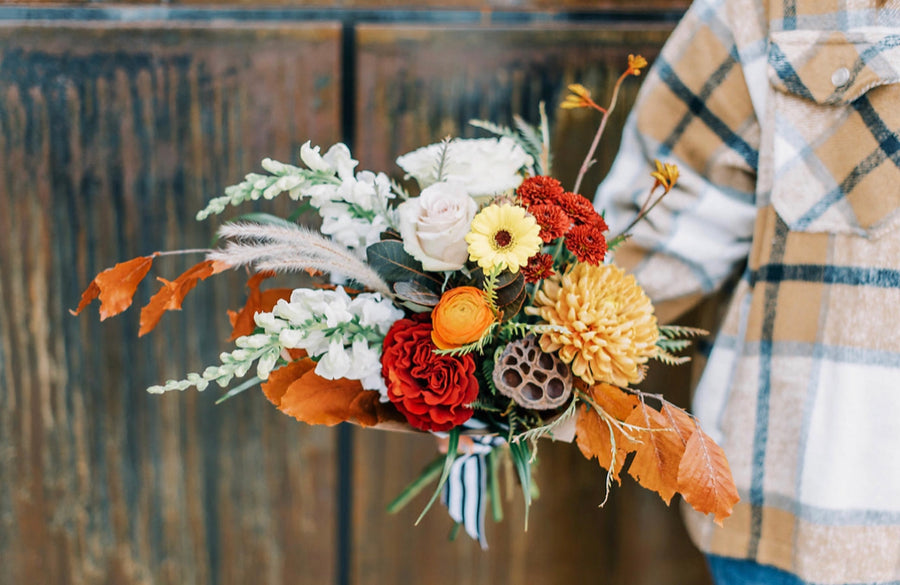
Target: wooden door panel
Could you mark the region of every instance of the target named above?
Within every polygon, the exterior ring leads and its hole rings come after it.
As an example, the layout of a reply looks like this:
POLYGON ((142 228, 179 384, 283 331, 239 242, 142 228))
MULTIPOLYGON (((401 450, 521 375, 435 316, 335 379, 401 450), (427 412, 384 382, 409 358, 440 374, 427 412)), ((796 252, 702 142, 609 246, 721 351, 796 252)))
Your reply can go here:
MULTIPOLYGON (((491 10, 525 12, 546 11, 551 12, 574 11, 617 11, 624 12, 683 11, 689 6, 691 0, 632 0, 628 2, 621 0, 423 0, 416 2, 409 0, 335 0, 331 2, 320 0, 269 0, 264 6, 295 7, 326 10, 337 8, 343 9, 414 10, 440 10, 457 9, 487 11, 491 10)), ((102 0, 91 2, 83 0, 60 0, 53 4, 90 5, 94 6, 118 4, 131 5, 193 6, 206 5, 212 7, 220 7, 224 4, 217 0, 176 0, 172 2, 164 2, 160 0, 102 0)), ((228 5, 259 8, 261 3, 252 0, 232 0, 228 5)), ((16 2, 23 4, 41 4, 41 2, 16 2)))
MULTIPOLYGON (((486 552, 462 533, 455 542, 447 542, 452 523, 438 504, 418 527, 412 527, 429 494, 422 495, 400 514, 384 518, 383 509, 435 456, 435 442, 427 437, 357 432, 353 583, 366 584, 398 582, 498 584, 591 582, 630 585, 679 585, 708 583, 703 561, 687 539, 676 509, 667 509, 660 499, 626 479, 602 510, 605 474, 596 464, 585 460, 574 445, 545 443, 541 447, 536 477, 541 496, 533 505, 526 533, 522 498, 513 484, 502 525, 487 524, 490 549, 486 552)), ((652 61, 672 28, 665 26, 563 26, 518 28, 361 25, 357 33, 357 80, 355 152, 362 168, 390 169, 399 177, 402 173, 393 162, 396 156, 448 136, 487 136, 467 123, 473 117, 510 125, 515 113, 536 124, 541 100, 545 102, 551 122, 555 175, 570 189, 599 121, 599 115, 588 110, 558 110, 569 83, 583 83, 603 105, 631 54, 642 54, 652 61)), ((582 192, 590 196, 613 160, 625 119, 640 84, 640 77, 626 80, 619 103, 582 192)), ((666 392, 670 399, 685 405, 689 368, 674 371, 659 368, 645 389, 666 392)))
MULTIPOLYGON (((242 275, 232 274, 201 283, 187 299, 182 314, 167 315, 157 330, 139 340, 137 309, 100 324, 94 305, 78 318, 67 313, 95 273, 120 261, 159 250, 208 247, 217 221, 195 222, 192 215, 267 156, 291 161, 305 136, 325 143, 338 140, 340 113, 340 25, 121 24, 74 22, 41 25, 13 23, 0 27, 0 441, 0 583, 296 583, 297 573, 324 584, 333 580, 335 476, 333 431, 304 426, 277 412, 254 390, 216 407, 217 389, 152 397, 145 387, 215 363, 229 336, 226 310, 242 305, 242 275)), ((157 259, 154 273, 170 279, 201 257, 157 259)), ((137 304, 147 300, 155 287, 148 283, 139 289, 137 304)))

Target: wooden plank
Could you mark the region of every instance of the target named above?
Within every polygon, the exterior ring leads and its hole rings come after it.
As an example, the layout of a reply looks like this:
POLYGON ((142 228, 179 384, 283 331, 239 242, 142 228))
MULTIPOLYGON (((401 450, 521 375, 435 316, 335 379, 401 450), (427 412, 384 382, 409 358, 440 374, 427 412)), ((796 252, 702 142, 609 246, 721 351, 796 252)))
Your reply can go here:
MULTIPOLYGON (((184 314, 166 316, 158 330, 139 340, 137 310, 99 324, 94 306, 77 319, 67 313, 95 273, 119 261, 162 249, 208 247, 217 221, 194 222, 193 213, 268 156, 291 161, 304 138, 330 143, 337 140, 340 116, 340 25, 326 23, 253 25, 71 23, 54 25, 16 24, 0 27, 0 554, 0 583, 197 584, 296 583, 299 573, 320 584, 334 579, 334 431, 308 428, 275 411, 257 392, 249 392, 223 405, 213 406, 218 390, 151 397, 143 388, 217 362, 218 352, 228 348, 226 311, 243 303, 242 277, 234 274, 200 284, 184 304, 184 314)), ((160 258, 154 273, 171 278, 199 258, 160 258)), ((138 303, 146 301, 155 288, 148 284, 138 291, 138 303)))
MULTIPOLYGON (((357 431, 353 580, 357 584, 424 582, 435 585, 457 583, 564 583, 587 582, 636 585, 676 585, 709 583, 702 558, 688 541, 677 512, 627 478, 602 510, 597 507, 604 497, 604 471, 584 459, 573 444, 542 444, 537 479, 541 494, 533 507, 526 533, 521 495, 513 496, 502 525, 488 525, 490 550, 484 552, 463 534, 454 542, 446 542, 452 523, 438 505, 417 528, 412 526, 428 496, 422 496, 397 516, 384 516, 384 507, 435 455, 434 440, 426 437, 357 431)), ((357 30, 358 70, 355 152, 362 168, 387 169, 402 175, 393 162, 397 155, 448 136, 484 136, 466 125, 474 117, 509 125, 517 112, 533 123, 538 120, 538 103, 546 102, 553 130, 554 174, 570 188, 600 119, 593 112, 558 110, 568 84, 579 82, 592 89, 601 103, 626 65, 628 53, 641 53, 652 61, 671 29, 624 27, 483 28, 363 25, 357 30)), ((617 148, 624 120, 641 80, 628 79, 583 192, 590 195, 607 170, 617 148)), ((674 371, 662 367, 645 386, 648 391, 663 391, 682 406, 687 404, 690 368, 674 371)))
MULTIPOLYGON (((346 10, 358 9, 395 10, 467 10, 490 11, 543 12, 586 11, 590 12, 611 11, 629 12, 682 11, 688 7, 690 0, 488 0, 423 0, 415 2, 408 0, 344 0, 333 3, 325 3, 321 0, 269 0, 265 6, 292 7, 329 10, 335 8, 346 10)), ((106 4, 140 5, 190 6, 205 5, 216 7, 224 5, 218 0, 179 0, 170 3, 159 0, 123 0, 92 2, 85 0, 57 0, 54 5, 89 5, 94 6, 106 4)), ((253 0, 234 0, 228 5, 258 9, 261 5, 253 0)), ((8 3, 40 5, 40 0, 13 0, 8 3)))
MULTIPOLYGON (((362 25, 358 32, 358 94, 356 116, 355 152, 364 168, 390 169, 397 174, 402 173, 393 160, 399 155, 447 136, 487 136, 468 124, 474 117, 510 126, 515 113, 534 125, 539 121, 539 102, 545 102, 551 122, 554 175, 570 189, 599 123, 599 113, 585 110, 559 110, 570 83, 581 83, 590 89, 602 105, 606 104, 617 77, 626 69, 628 54, 642 54, 652 60, 671 30, 668 26, 561 27, 485 28, 362 25)), ((640 78, 631 78, 624 83, 617 108, 610 117, 609 126, 582 192, 590 194, 611 163, 620 139, 621 128, 640 83, 640 78)))

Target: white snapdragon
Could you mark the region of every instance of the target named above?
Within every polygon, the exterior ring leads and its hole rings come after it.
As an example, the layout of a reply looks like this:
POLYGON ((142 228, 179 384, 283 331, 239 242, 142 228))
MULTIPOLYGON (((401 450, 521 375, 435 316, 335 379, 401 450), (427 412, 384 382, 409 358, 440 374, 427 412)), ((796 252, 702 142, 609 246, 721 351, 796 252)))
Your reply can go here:
POLYGON ((386 334, 395 321, 403 317, 403 312, 378 293, 362 293, 351 299, 341 286, 333 290, 298 289, 292 292, 290 301, 280 300, 272 311, 274 315, 285 320, 287 325, 279 332, 279 341, 287 348, 305 349, 309 355, 318 361, 315 371, 320 376, 327 379, 345 378, 360 380, 366 389, 379 391, 386 397, 386 387, 381 376, 381 345, 386 334))
POLYGON ((478 198, 501 194, 517 188, 523 180, 522 171, 533 172, 533 159, 512 139, 506 136, 498 138, 468 139, 456 139, 448 144, 438 143, 423 147, 399 157, 396 162, 409 176, 414 178, 423 189, 440 180, 460 182, 465 185, 470 196, 478 198), (446 148, 441 165, 441 152, 446 148))
MULTIPOLYGON (((393 196, 389 178, 383 173, 376 174, 368 171, 363 171, 354 176, 352 173, 339 174, 341 181, 340 185, 324 184, 311 187, 307 192, 312 206, 316 208, 323 221, 320 231, 339 243, 363 256, 366 247, 380 239, 380 234, 394 224, 394 213, 388 205, 393 196)), ((344 164, 345 168, 353 168, 348 164, 344 164)), ((329 157, 327 153, 323 161, 329 157)))
POLYGON ((308 141, 301 146, 300 155, 301 159, 306 166, 313 170, 325 173, 335 173, 342 179, 352 176, 358 161, 352 158, 349 148, 344 143, 338 143, 329 148, 324 156, 320 155, 320 146, 310 146, 312 142, 308 141))
POLYGON ((403 317, 403 312, 378 293, 362 293, 352 298, 340 286, 333 290, 295 289, 289 301, 281 298, 271 312, 257 312, 254 317, 255 324, 261 331, 235 339, 236 350, 220 354, 221 365, 207 367, 202 374, 190 373, 185 380, 170 380, 165 385, 149 387, 148 391, 155 393, 194 387, 201 391, 214 381, 224 388, 232 379, 244 377, 255 363, 257 378, 266 381, 286 349, 301 349, 318 362, 314 372, 326 379, 342 378, 360 380, 364 389, 380 391, 382 399, 386 400, 387 390, 381 375, 381 356, 383 339, 394 322, 403 317))

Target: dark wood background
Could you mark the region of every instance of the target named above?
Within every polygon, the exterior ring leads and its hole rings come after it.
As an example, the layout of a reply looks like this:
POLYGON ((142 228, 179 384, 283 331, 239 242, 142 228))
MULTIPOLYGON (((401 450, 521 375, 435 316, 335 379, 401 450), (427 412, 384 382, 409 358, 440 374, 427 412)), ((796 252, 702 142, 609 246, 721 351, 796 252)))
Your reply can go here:
MULTIPOLYGON (((654 57, 688 1, 684 0, 459 0, 406 3, 360 0, 320 4, 297 1, 222 3, 201 1, 173 3, 17 3, 0 6, 0 584, 172 584, 597 583, 621 585, 702 585, 709 582, 702 559, 686 538, 677 510, 625 480, 602 510, 604 473, 566 443, 542 447, 537 479, 541 492, 524 532, 521 496, 511 495, 503 524, 489 524, 489 551, 463 536, 448 542, 451 521, 437 508, 414 528, 423 497, 395 516, 383 508, 435 455, 431 438, 339 427, 308 428, 277 412, 255 391, 215 407, 218 390, 149 396, 143 388, 216 362, 218 353, 228 348, 226 311, 243 303, 241 277, 230 275, 199 284, 179 314, 166 315, 157 331, 139 339, 137 310, 100 323, 94 307, 78 318, 68 314, 95 273, 124 259, 158 250, 208 246, 219 219, 195 223, 193 213, 268 157, 292 162, 305 139, 324 146, 345 139, 364 168, 398 173, 395 156, 448 135, 475 136, 470 117, 509 123, 516 112, 534 123, 542 100, 551 115, 557 175, 570 186, 598 120, 590 112, 557 110, 568 83, 579 82, 606 96, 630 52, 654 57)), ((584 192, 589 194, 607 169, 639 80, 629 80, 584 192)), ((657 370, 648 385, 688 404, 688 370, 657 370)), ((159 259, 153 273, 172 278, 196 258, 159 259)), ((139 288, 138 303, 154 292, 149 284, 139 288)), ((284 212, 286 201, 257 207, 284 212)))

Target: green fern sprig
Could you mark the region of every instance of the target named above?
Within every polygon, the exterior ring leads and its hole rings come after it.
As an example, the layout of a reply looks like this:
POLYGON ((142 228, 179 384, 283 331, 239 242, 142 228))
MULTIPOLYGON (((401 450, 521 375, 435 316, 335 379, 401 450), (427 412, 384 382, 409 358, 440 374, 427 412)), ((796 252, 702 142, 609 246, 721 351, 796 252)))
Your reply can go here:
POLYGON ((709 334, 705 330, 698 328, 674 325, 663 325, 658 327, 660 336, 656 344, 658 351, 655 359, 669 365, 680 365, 690 361, 690 357, 686 356, 676 356, 675 353, 687 349, 692 343, 694 338, 709 334))
POLYGON ((690 362, 690 356, 677 356, 664 350, 659 350, 653 358, 667 365, 681 365, 690 362))
POLYGON ((498 327, 498 323, 494 322, 487 328, 480 339, 474 342, 450 349, 435 349, 434 352, 437 355, 444 355, 456 357, 474 352, 483 353, 486 346, 490 345, 494 337, 494 330, 498 327))
POLYGON ((499 334, 499 338, 504 341, 508 341, 525 337, 529 334, 541 334, 554 332, 557 333, 567 333, 568 329, 563 326, 548 324, 536 324, 510 321, 503 324, 499 334))
POLYGON ((530 429, 514 437, 512 441, 528 441, 532 443, 532 449, 537 452, 537 440, 548 435, 552 436, 553 432, 575 415, 577 408, 577 399, 572 399, 564 412, 550 422, 544 425, 530 429))
POLYGON ((446 162, 448 158, 449 150, 450 145, 453 139, 449 136, 442 139, 438 153, 436 163, 435 172, 434 174, 436 178, 435 182, 441 182, 444 178, 444 170, 446 162))
POLYGON ((500 271, 495 268, 484 273, 483 293, 495 315, 500 311, 497 304, 498 299, 497 290, 498 276, 499 278, 500 271))
POLYGON ((670 325, 660 325, 658 328, 661 336, 667 339, 675 339, 694 338, 707 335, 710 333, 704 329, 686 326, 670 325))

